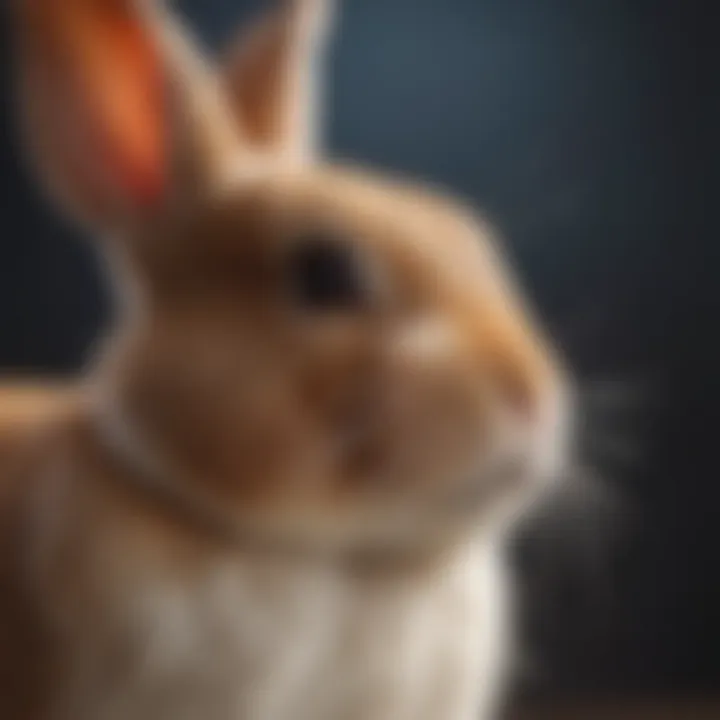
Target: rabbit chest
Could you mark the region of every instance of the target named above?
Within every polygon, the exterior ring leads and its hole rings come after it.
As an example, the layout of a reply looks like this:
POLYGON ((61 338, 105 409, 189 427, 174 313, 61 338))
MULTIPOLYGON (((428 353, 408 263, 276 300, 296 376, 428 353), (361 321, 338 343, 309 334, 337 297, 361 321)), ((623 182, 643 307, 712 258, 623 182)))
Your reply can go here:
POLYGON ((503 636, 501 579, 491 553, 472 547, 430 576, 412 579, 348 577, 321 565, 240 566, 221 561, 190 581, 167 577, 145 582, 121 594, 122 599, 101 622, 102 632, 88 634, 92 641, 80 645, 74 663, 74 690, 68 715, 77 720, 381 720, 471 720, 493 697, 498 683, 505 640, 503 636))

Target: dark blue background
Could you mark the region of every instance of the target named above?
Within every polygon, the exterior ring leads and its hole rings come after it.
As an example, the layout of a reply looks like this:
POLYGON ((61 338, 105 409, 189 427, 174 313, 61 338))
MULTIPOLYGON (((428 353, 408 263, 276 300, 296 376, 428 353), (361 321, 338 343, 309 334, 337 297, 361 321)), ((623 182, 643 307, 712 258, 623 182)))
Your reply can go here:
MULTIPOLYGON (((606 378, 630 380, 629 395, 643 388, 640 406, 588 425, 586 460, 600 470, 611 504, 572 481, 558 505, 532 526, 518 553, 525 598, 525 641, 542 673, 534 677, 547 690, 713 688, 720 680, 720 580, 715 561, 720 539, 720 509, 716 452, 720 391, 717 343, 718 273, 717 224, 708 211, 711 156, 704 104, 718 84, 708 73, 710 9, 695 1, 585 0, 346 0, 328 80, 331 89, 328 146, 332 151, 445 185, 475 201, 501 229, 528 289, 584 385, 606 378), (599 442, 607 433, 640 452, 640 462, 621 462, 599 442)), ((92 254, 45 206, 20 166, 8 105, 9 59, 3 58, 0 175, 3 187, 0 250, 0 364, 6 368, 59 371, 78 368, 106 311, 92 254)), ((181 3, 211 46, 228 39, 228 28, 260 3, 231 0, 187 0, 181 3)), ((3 53, 7 54, 7 20, 3 16, 3 53)))

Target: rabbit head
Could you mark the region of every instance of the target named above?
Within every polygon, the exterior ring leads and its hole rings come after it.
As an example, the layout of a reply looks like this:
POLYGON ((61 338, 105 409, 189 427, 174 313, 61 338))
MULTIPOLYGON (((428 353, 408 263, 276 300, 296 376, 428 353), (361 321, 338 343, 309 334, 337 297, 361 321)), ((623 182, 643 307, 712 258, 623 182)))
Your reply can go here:
POLYGON ((514 288, 487 227, 464 206, 429 190, 323 160, 316 149, 317 68, 329 31, 329 1, 287 1, 244 34, 224 62, 210 62, 163 4, 125 0, 22 0, 18 7, 18 51, 23 122, 30 152, 46 184, 71 215, 101 236, 125 302, 100 364, 104 409, 139 457, 146 457, 176 491, 191 494, 237 525, 335 547, 377 544, 443 542, 495 522, 548 477, 562 452, 565 385, 560 367, 514 288))

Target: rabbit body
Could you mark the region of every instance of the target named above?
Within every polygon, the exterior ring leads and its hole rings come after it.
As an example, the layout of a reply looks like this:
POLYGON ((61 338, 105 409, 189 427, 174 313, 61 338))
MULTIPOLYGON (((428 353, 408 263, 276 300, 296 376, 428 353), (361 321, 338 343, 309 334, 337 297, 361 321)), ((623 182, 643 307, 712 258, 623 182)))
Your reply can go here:
POLYGON ((0 718, 14 720, 490 720, 506 670, 508 600, 497 549, 517 514, 544 487, 562 456, 565 398, 562 369, 511 285, 487 227, 467 208, 433 191, 320 161, 314 142, 316 103, 313 67, 327 29, 329 0, 290 0, 250 33, 224 65, 207 61, 161 0, 16 0, 18 86, 27 146, 47 187, 80 222, 101 236, 119 296, 117 323, 76 390, 65 397, 0 393, 0 455, 0 718))
POLYGON ((378 720, 394 718, 438 720, 468 720, 479 717, 484 692, 497 693, 491 681, 497 670, 497 659, 484 657, 495 646, 498 618, 480 610, 490 599, 481 592, 493 581, 479 577, 488 572, 479 557, 469 554, 435 578, 426 578, 420 587, 370 587, 338 577, 326 568, 293 567, 270 570, 228 560, 211 563, 202 582, 188 586, 171 578, 137 588, 137 596, 111 621, 129 625, 128 635, 145 636, 130 653, 144 671, 133 679, 93 676, 93 689, 103 688, 102 698, 88 707, 73 708, 72 718, 179 718, 283 720, 378 720))

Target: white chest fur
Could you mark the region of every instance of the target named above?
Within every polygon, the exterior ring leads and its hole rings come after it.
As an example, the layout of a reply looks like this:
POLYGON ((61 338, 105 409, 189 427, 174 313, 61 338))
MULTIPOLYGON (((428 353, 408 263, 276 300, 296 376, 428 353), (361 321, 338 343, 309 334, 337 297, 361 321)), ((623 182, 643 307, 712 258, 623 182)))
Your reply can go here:
POLYGON ((321 565, 239 567, 221 562, 191 582, 167 579, 146 584, 119 602, 110 636, 123 639, 109 654, 107 632, 102 644, 91 643, 79 660, 73 720, 417 720, 475 720, 493 704, 503 664, 505 606, 501 576, 493 551, 475 547, 460 551, 452 562, 423 580, 351 579, 321 565))

